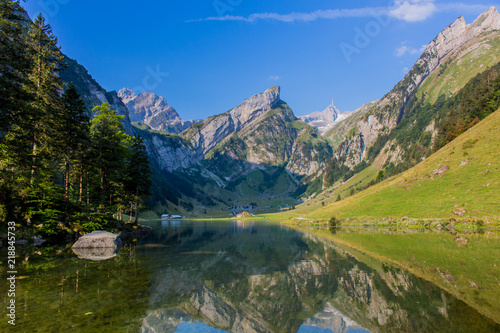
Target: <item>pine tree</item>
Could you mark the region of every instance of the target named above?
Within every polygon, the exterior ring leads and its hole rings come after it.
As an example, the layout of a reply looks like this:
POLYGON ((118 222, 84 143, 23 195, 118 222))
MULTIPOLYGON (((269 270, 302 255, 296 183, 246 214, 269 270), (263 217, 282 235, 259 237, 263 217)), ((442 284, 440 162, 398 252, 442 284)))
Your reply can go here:
POLYGON ((68 199, 70 183, 70 174, 72 161, 77 160, 80 162, 85 148, 85 144, 88 140, 89 123, 90 119, 86 114, 85 105, 74 84, 70 83, 66 89, 62 97, 62 111, 56 125, 58 129, 57 132, 58 137, 55 141, 64 165, 64 197, 68 199))
POLYGON ((51 27, 46 23, 44 18, 40 13, 37 18, 30 27, 28 34, 28 42, 33 62, 33 67, 29 77, 32 84, 31 86, 34 99, 31 105, 31 112, 25 118, 26 122, 23 127, 31 140, 31 165, 30 176, 32 185, 35 181, 36 177, 36 170, 46 166, 51 152, 50 147, 52 139, 56 136, 57 126, 57 122, 61 113, 61 99, 62 83, 57 73, 64 69, 63 57, 57 44, 57 38, 53 35, 51 27))
POLYGON ((128 180, 127 189, 133 194, 133 204, 135 212, 135 224, 138 225, 140 203, 150 195, 150 188, 152 184, 151 177, 152 174, 147 151, 143 138, 139 136, 133 139, 131 156, 128 165, 128 173, 127 171, 128 180))
POLYGON ((26 103, 30 101, 30 96, 24 87, 28 84, 28 76, 31 66, 31 60, 28 54, 28 47, 26 41, 22 24, 26 21, 21 14, 15 1, 1 0, 0 3, 0 131, 6 131, 10 128, 15 117, 26 108, 26 103))
POLYGON ((26 113, 31 97, 25 87, 29 82, 28 77, 31 67, 31 59, 28 55, 26 41, 23 28, 24 18, 21 14, 15 1, 5 0, 0 0, 0 220, 5 220, 12 212, 14 204, 12 199, 20 188, 17 181, 19 177, 19 156, 16 147, 18 143, 14 136, 8 134, 13 127, 17 127, 16 120, 21 119, 20 115, 26 113))
POLYGON ((93 165, 99 178, 97 181, 100 193, 99 199, 100 211, 106 206, 113 206, 117 199, 112 197, 120 195, 122 192, 120 188, 123 184, 124 179, 122 171, 128 159, 129 148, 131 137, 125 133, 121 120, 125 117, 118 115, 115 110, 111 110, 109 103, 105 103, 92 109, 97 112, 91 123, 90 134, 91 132, 91 145, 92 152, 90 157, 93 165))

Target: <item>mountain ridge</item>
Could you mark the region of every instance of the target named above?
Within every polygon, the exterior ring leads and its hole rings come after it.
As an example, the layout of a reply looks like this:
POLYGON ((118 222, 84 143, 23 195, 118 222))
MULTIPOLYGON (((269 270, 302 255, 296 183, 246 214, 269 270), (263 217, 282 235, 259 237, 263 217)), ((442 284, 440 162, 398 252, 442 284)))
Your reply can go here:
MULTIPOLYGON (((360 163, 368 157, 368 150, 376 144, 381 143, 379 138, 386 136, 399 124, 404 116, 409 99, 425 82, 427 78, 437 72, 458 57, 473 52, 476 48, 494 38, 498 38, 500 26, 500 15, 495 7, 491 7, 468 26, 465 21, 462 15, 437 35, 428 45, 423 53, 412 68, 402 80, 396 84, 394 88, 381 99, 363 106, 355 113, 334 126, 338 130, 326 132, 324 136, 332 142, 336 142, 337 150, 335 154, 337 158, 345 158, 347 166, 352 167, 360 163), (358 137, 353 139, 353 134, 358 137)), ((405 146, 390 152, 389 161, 396 163, 401 159, 401 152, 405 150, 405 146)), ((386 141, 387 145, 395 143, 386 141)))

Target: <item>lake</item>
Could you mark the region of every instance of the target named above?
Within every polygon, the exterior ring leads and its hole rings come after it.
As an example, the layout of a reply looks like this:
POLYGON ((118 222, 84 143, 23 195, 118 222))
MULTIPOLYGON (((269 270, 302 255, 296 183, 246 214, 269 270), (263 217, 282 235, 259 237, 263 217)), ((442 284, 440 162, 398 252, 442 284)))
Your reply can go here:
MULTIPOLYGON (((0 332, 309 332, 361 333, 366 332, 499 332, 498 237, 487 235, 467 235, 462 242, 451 234, 387 229, 322 229, 298 230, 270 222, 232 221, 156 221, 149 224, 153 229, 152 233, 136 245, 125 246, 112 258, 100 261, 80 259, 67 247, 19 248, 20 261, 16 295, 16 327, 8 326, 5 317, 0 324, 0 332), (481 253, 488 251, 487 263, 481 262, 481 253)), ((7 302, 7 284, 1 284, 0 289, 4 310, 7 302)), ((6 278, 5 262, 2 263, 2 280, 6 278)))

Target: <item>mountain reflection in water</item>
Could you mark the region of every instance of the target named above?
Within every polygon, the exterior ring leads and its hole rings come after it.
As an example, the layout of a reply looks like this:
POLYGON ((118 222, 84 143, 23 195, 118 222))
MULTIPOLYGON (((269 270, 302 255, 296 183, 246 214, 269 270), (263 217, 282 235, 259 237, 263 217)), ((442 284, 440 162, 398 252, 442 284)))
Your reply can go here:
MULTIPOLYGON (((159 221, 151 223, 153 232, 136 246, 126 246, 114 257, 101 261, 81 260, 68 248, 43 248, 19 254, 26 258, 17 286, 17 327, 20 331, 61 332, 248 332, 324 332, 347 333, 374 332, 499 332, 500 325, 442 289, 401 269, 373 259, 362 258, 329 240, 310 233, 301 233, 279 225, 264 222, 230 221, 219 222, 159 221)), ((0 331, 10 331, 5 322, 0 322, 0 331)), ((2 283, 0 293, 8 292, 2 283)))
POLYGON ((154 272, 151 276, 151 294, 148 314, 143 321, 141 332, 183 332, 190 327, 196 327, 196 331, 263 332, 432 332, 485 332, 497 330, 499 326, 445 291, 400 269, 380 263, 372 268, 329 241, 294 231, 278 225, 238 221, 226 222, 184 222, 180 225, 158 225, 154 233, 138 248, 138 258, 154 272), (169 245, 165 248, 143 246, 151 243, 169 245))

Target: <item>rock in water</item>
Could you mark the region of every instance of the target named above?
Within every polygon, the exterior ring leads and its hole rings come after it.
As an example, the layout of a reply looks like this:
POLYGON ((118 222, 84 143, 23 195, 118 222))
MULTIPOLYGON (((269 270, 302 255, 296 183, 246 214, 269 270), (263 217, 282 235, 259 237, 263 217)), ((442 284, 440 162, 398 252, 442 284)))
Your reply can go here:
POLYGON ((103 231, 95 231, 79 238, 72 247, 73 252, 81 259, 86 259, 95 261, 106 260, 116 256, 119 249, 122 245, 122 241, 119 236, 109 232, 103 231))
POLYGON ((103 231, 95 231, 85 235, 78 239, 72 247, 72 249, 91 248, 117 248, 122 246, 122 242, 118 235, 109 232, 103 231))
POLYGON ((116 256, 118 252, 119 248, 117 247, 113 248, 109 247, 107 248, 72 248, 73 252, 81 259, 85 259, 95 261, 100 261, 107 260, 116 256))

